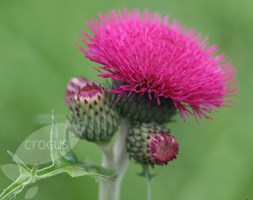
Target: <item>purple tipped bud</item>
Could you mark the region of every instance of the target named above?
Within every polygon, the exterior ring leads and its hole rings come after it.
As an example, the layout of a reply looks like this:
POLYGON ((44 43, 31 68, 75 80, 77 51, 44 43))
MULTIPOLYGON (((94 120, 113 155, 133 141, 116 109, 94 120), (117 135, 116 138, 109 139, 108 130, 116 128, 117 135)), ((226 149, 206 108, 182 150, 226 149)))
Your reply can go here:
POLYGON ((109 142, 116 131, 119 122, 119 118, 117 113, 113 107, 111 102, 109 98, 107 98, 107 92, 105 88, 86 79, 81 77, 71 79, 67 86, 65 100, 70 109, 71 112, 68 118, 71 128, 75 135, 81 139, 85 139, 92 142, 109 142))
POLYGON ((145 165, 150 164, 151 166, 158 165, 162 165, 166 164, 176 158, 179 150, 178 144, 174 137, 157 125, 155 124, 138 124, 130 130, 126 140, 127 150, 130 156, 130 158, 134 158, 137 162, 145 165))
POLYGON ((178 153, 179 147, 178 149, 178 144, 173 136, 172 136, 167 133, 161 133, 163 132, 156 134, 152 135, 150 140, 148 144, 148 151, 151 158, 156 164, 166 164, 170 161, 174 159, 176 159, 176 157, 178 153))
POLYGON ((85 78, 81 77, 74 77, 76 78, 72 78, 69 82, 66 89, 65 101, 69 106, 72 102, 73 103, 74 98, 81 98, 84 100, 88 100, 93 97, 97 95, 98 92, 101 92, 101 90, 98 85, 96 85, 90 81, 85 78))

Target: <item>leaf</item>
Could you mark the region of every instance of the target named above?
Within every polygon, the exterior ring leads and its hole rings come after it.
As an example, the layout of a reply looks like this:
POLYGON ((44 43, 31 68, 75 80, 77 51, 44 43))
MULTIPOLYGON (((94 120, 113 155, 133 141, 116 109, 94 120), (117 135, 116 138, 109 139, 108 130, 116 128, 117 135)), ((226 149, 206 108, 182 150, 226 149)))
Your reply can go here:
POLYGON ((16 181, 15 181, 1 193, 0 198, 2 200, 10 200, 16 197, 16 195, 22 191, 26 185, 27 185, 33 182, 33 180, 31 176, 30 170, 16 155, 9 151, 6 152, 11 156, 13 160, 17 165, 19 169, 20 175, 17 179, 16 181))
MULTIPOLYGON (((65 173, 69 174, 72 177, 88 176, 97 177, 108 179, 114 177, 114 173, 100 166, 90 163, 79 161, 76 156, 70 148, 67 148, 61 151, 58 149, 51 148, 50 154, 52 162, 51 165, 42 169, 39 169, 39 165, 34 165, 31 169, 20 159, 16 155, 9 151, 6 152, 11 156, 13 160, 16 164, 18 166, 20 175, 15 181, 0 194, 0 200, 10 200, 16 197, 16 195, 23 191, 26 186, 34 183, 40 180, 44 179, 49 178, 58 174, 65 173)), ((59 142, 58 139, 58 130, 56 122, 53 113, 52 115, 52 125, 50 138, 50 142, 55 143, 59 142)), ((69 144, 68 135, 68 129, 66 129, 66 144, 69 144)))
POLYGON ((27 185, 27 181, 20 181, 19 177, 15 182, 12 183, 9 187, 4 190, 3 191, 0 196, 0 199, 3 200, 10 200, 15 198, 17 194, 18 194, 23 191, 24 187, 27 185))
POLYGON ((13 160, 17 165, 19 169, 19 173, 22 174, 30 173, 30 169, 20 160, 22 159, 19 159, 16 155, 11 152, 12 151, 7 150, 6 152, 11 156, 13 160))

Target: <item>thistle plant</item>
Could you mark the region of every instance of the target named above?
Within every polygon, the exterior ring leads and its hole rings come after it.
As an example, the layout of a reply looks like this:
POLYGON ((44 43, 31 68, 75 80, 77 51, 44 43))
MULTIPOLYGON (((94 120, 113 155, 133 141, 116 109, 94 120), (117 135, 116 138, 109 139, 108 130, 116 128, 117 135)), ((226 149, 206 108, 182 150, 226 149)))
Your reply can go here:
MULTIPOLYGON (((69 108, 66 130, 66 137, 70 134, 74 134, 77 138, 94 143, 102 151, 102 165, 92 165, 78 159, 70 148, 63 152, 51 150, 52 166, 39 170, 37 165, 30 169, 19 159, 14 155, 10 153, 20 169, 20 178, 0 194, 0 199, 10 199, 20 192, 25 186, 43 178, 47 178, 62 172, 68 172, 72 177, 90 175, 104 178, 99 180, 99 200, 119 200, 121 183, 128 165, 128 159, 132 160, 144 170, 139 174, 146 177, 149 182, 153 176, 151 170, 158 165, 165 166, 177 158, 179 151, 179 145, 175 138, 176 131, 168 129, 169 124, 173 122, 173 118, 178 112, 184 121, 189 117, 193 116, 198 124, 201 118, 212 119, 209 114, 218 108, 231 105, 231 101, 227 97, 235 94, 234 78, 235 74, 234 67, 225 59, 223 54, 218 54, 216 45, 207 46, 207 40, 193 30, 182 27, 180 23, 174 20, 170 21, 168 17, 163 18, 157 13, 152 14, 148 11, 140 12, 136 10, 131 12, 126 9, 122 11, 110 11, 105 15, 99 14, 98 18, 86 23, 92 34, 82 32, 80 39, 83 44, 77 44, 78 49, 90 60, 101 65, 95 69, 99 72, 99 76, 111 80, 105 85, 95 83, 83 77, 72 78, 67 85, 65 100, 66 104, 69 108), (60 157, 54 157, 56 153, 60 157)), ((57 133, 54 120, 51 135, 51 140, 57 140, 57 133)), ((147 199, 151 198, 149 192, 147 199)))

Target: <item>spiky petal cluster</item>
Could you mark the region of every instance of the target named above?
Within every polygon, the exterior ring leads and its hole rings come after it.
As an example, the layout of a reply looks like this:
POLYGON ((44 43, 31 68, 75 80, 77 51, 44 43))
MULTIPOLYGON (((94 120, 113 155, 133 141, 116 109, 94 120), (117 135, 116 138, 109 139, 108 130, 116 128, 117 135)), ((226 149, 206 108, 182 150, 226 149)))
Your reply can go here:
POLYGON ((152 159, 157 164, 166 164, 167 162, 172 160, 175 159, 178 153, 178 144, 173 136, 170 135, 164 132, 162 132, 159 134, 153 135, 149 142, 148 146, 149 148, 149 152, 152 159))
POLYGON ((102 93, 101 87, 100 89, 99 86, 93 83, 87 79, 82 77, 74 77, 68 82, 66 90, 65 99, 66 104, 70 105, 73 103, 73 99, 76 97, 82 98, 84 100, 86 97, 86 101, 90 99, 88 98, 93 98, 100 93, 102 93))
POLYGON ((169 98, 173 100, 175 107, 179 109, 180 113, 183 118, 192 114, 197 118, 203 116, 208 118, 207 112, 211 112, 214 108, 223 106, 226 102, 225 97, 231 94, 235 90, 230 86, 235 72, 230 64, 225 63, 223 55, 213 55, 216 51, 216 46, 206 47, 206 40, 201 40, 201 34, 196 35, 193 29, 185 30, 179 23, 175 21, 168 23, 168 17, 162 18, 156 13, 152 15, 147 11, 141 13, 137 10, 132 13, 125 9, 123 12, 110 11, 106 17, 99 13, 99 21, 93 18, 92 23, 87 23, 88 27, 92 30, 93 34, 92 36, 83 31, 85 38, 80 40, 88 47, 86 48, 79 47, 86 57, 102 65, 99 70, 102 77, 109 78, 122 82, 123 84, 111 92, 118 93, 119 97, 126 93, 134 93, 146 94, 151 98, 156 98, 159 105, 161 97, 169 98))

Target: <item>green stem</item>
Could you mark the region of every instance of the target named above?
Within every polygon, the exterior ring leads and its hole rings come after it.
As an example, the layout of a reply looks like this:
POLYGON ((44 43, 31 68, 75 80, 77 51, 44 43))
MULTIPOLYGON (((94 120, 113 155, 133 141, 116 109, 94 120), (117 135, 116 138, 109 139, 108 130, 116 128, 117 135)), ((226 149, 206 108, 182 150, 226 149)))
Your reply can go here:
MULTIPOLYGON (((19 169, 20 174, 16 181, 13 182, 10 186, 3 190, 0 194, 0 200, 6 200, 15 199, 16 195, 23 191, 26 186, 34 183, 37 181, 48 178, 61 173, 68 173, 71 177, 90 176, 98 177, 103 178, 112 178, 113 173, 99 166, 93 164, 80 161, 77 158, 70 148, 63 150, 65 151, 60 151, 59 149, 51 148, 50 154, 52 162, 51 165, 42 169, 38 169, 39 167, 38 165, 34 165, 32 168, 28 168, 23 161, 16 156, 16 155, 9 151, 6 152, 11 156, 13 160, 17 165, 19 169)), ((53 123, 50 136, 50 142, 53 144, 58 144, 58 131, 54 116, 52 116, 53 123)), ((66 131, 66 140, 69 147, 68 134, 68 128, 66 131)))
POLYGON ((120 198, 120 192, 122 180, 123 178, 128 165, 128 156, 126 150, 125 141, 129 128, 130 124, 127 120, 123 119, 121 123, 121 126, 119 135, 113 147, 111 143, 107 146, 99 146, 102 151, 102 166, 111 170, 115 171, 117 177, 113 180, 107 181, 109 180, 101 180, 99 183, 99 200, 119 200, 120 198))
MULTIPOLYGON (((114 170, 113 162, 113 157, 112 144, 108 144, 110 145, 103 146, 99 146, 102 152, 102 159, 101 166, 102 166, 108 169, 112 169, 114 170)), ((113 187, 112 182, 114 181, 105 181, 104 179, 100 179, 102 180, 99 180, 99 200, 110 200, 110 193, 109 195, 108 191, 113 191, 113 187)))
POLYGON ((100 167, 90 164, 80 162, 75 164, 67 163, 69 164, 66 163, 62 165, 56 166, 54 164, 48 167, 38 170, 36 165, 35 168, 30 169, 25 166, 19 166, 22 171, 18 179, 14 182, 8 187, 4 190, 2 192, 0 195, 0 200, 5 200, 12 199, 19 193, 28 185, 32 184, 38 181, 63 173, 67 173, 71 176, 73 177, 84 176, 84 175, 89 176, 94 176, 106 179, 107 177, 108 176, 97 173, 96 174, 96 170, 101 172, 106 173, 106 170, 100 167))
POLYGON ((151 200, 151 180, 147 180, 147 200, 151 200))

